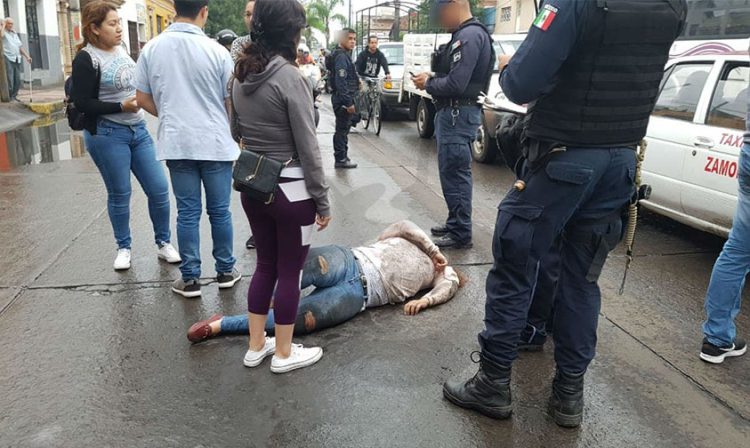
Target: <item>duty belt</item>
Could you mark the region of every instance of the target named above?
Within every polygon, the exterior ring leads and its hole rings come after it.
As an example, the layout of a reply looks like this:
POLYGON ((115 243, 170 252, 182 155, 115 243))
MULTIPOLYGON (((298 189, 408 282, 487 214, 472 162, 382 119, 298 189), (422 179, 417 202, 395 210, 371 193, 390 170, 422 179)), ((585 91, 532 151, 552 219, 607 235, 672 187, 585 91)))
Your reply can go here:
POLYGON ((478 100, 469 98, 439 98, 437 99, 433 99, 433 103, 437 109, 441 109, 449 107, 456 108, 466 106, 479 106, 478 100))

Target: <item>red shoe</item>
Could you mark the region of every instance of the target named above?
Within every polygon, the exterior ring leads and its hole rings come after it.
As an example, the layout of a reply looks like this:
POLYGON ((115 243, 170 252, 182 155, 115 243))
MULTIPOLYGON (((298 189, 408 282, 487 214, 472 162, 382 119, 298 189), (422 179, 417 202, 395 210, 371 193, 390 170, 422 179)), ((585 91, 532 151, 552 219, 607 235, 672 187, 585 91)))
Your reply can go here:
POLYGON ((210 324, 224 317, 220 314, 215 314, 206 320, 200 321, 192 325, 189 329, 187 334, 187 338, 193 343, 201 342, 208 339, 212 337, 210 324))

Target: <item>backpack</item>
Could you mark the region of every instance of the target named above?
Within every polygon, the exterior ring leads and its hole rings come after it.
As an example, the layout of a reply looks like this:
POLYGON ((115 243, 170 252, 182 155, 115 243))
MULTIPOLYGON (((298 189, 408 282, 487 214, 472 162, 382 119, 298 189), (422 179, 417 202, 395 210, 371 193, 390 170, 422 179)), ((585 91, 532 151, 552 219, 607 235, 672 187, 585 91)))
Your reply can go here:
MULTIPOLYGON (((72 75, 65 80, 64 89, 65 98, 64 103, 64 112, 70 128, 76 131, 80 131, 85 129, 85 124, 87 119, 84 113, 80 112, 76 107, 74 102, 71 98, 73 87, 73 78, 72 75)), ((97 82, 95 96, 98 97, 99 89, 99 84, 101 80, 101 73, 98 59, 94 55, 90 54, 91 59, 97 73, 97 82)), ((81 50, 86 51, 85 48, 81 50)))

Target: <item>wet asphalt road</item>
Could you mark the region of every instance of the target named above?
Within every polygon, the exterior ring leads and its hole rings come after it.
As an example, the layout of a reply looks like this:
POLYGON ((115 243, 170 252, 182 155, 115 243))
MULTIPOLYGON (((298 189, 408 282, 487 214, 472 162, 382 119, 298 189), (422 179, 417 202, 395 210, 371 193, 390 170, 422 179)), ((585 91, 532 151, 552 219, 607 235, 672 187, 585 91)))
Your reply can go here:
MULTIPOLYGON (((184 335, 190 323, 215 313, 243 313, 248 282, 245 277, 233 291, 219 292, 214 283, 204 287, 203 300, 185 300, 168 291, 168 282, 180 274, 177 268, 156 261, 144 195, 136 188, 132 203, 133 267, 126 274, 111 271, 114 250, 103 185, 90 159, 81 159, 25 167, 0 174, 0 432, 0 447, 249 447, 632 447, 750 447, 750 355, 713 367, 698 361, 703 294, 722 240, 648 214, 639 228, 636 259, 624 297, 616 294, 624 262, 621 249, 613 254, 604 273, 598 354, 587 375, 585 421, 579 430, 561 430, 544 414, 554 364, 550 345, 543 353, 523 355, 514 367, 514 417, 500 423, 450 406, 441 398, 441 384, 447 377, 475 373, 468 354, 477 348, 476 334, 482 327, 485 276, 491 262, 490 245, 496 205, 514 179, 503 166, 475 165, 475 249, 451 254, 451 262, 467 272, 471 282, 451 302, 413 317, 404 316, 399 306, 367 311, 346 324, 298 340, 324 347, 324 359, 311 368, 280 376, 271 375, 267 363, 252 371, 242 366, 246 337, 221 338, 191 347, 184 335)), ((379 138, 364 131, 351 137, 351 157, 361 164, 357 170, 334 173, 331 141, 333 126, 330 108, 324 108, 319 136, 329 175, 334 218, 330 229, 317 235, 316 244, 358 245, 371 240, 389 223, 407 217, 425 228, 440 222, 445 213, 438 182, 434 141, 418 139, 413 122, 387 121, 379 138)), ((237 266, 246 277, 253 272, 255 254, 243 248, 249 229, 237 199, 233 204, 237 266)), ((203 227, 204 278, 213 276, 207 220, 203 227)), ((738 322, 739 331, 748 336, 750 323, 746 312, 738 322)))

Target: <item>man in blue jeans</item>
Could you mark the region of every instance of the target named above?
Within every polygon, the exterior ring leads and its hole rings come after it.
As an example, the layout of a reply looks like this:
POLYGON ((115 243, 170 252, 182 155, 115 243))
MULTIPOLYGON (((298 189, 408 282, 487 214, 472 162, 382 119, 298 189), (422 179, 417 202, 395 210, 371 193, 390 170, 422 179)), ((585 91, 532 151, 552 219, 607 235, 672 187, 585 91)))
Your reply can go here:
POLYGON ((157 158, 167 161, 178 210, 177 231, 180 255, 183 260, 180 269, 183 277, 172 284, 172 291, 185 297, 199 297, 201 293, 200 227, 202 200, 202 189, 205 190, 206 208, 211 225, 217 284, 221 288, 232 288, 241 277, 234 267, 232 217, 229 209, 232 179, 232 166, 240 151, 231 136, 228 114, 229 91, 227 87, 233 71, 232 57, 221 45, 206 36, 202 30, 208 16, 208 0, 178 0, 174 2, 177 15, 175 22, 162 34, 148 43, 139 58, 136 79, 138 105, 159 118, 157 158))
POLYGON ((750 270, 750 105, 749 103, 744 141, 739 160, 739 175, 738 204, 729 237, 714 267, 705 299, 705 306, 707 318, 703 325, 704 338, 700 358, 709 363, 720 364, 728 357, 736 357, 745 354, 747 348, 745 340, 736 335, 735 320, 740 310, 742 292, 746 277, 750 270))
MULTIPOLYGON (((452 299, 461 284, 457 271, 447 265, 446 258, 421 229, 409 221, 402 221, 389 226, 380 236, 377 242, 367 246, 352 248, 337 246, 328 246, 311 249, 304 265, 301 283, 302 288, 314 286, 315 290, 300 301, 294 331, 295 335, 304 334, 334 326, 347 321, 368 308, 404 303, 422 290, 429 291, 417 300, 408 301, 404 306, 404 312, 408 315, 415 315, 426 308, 436 306, 452 299)), ((248 334, 248 314, 224 317, 217 314, 190 327, 187 337, 192 342, 199 342, 221 334, 248 334)), ((266 324, 266 331, 271 334, 274 329, 274 317, 271 311, 266 324)))

